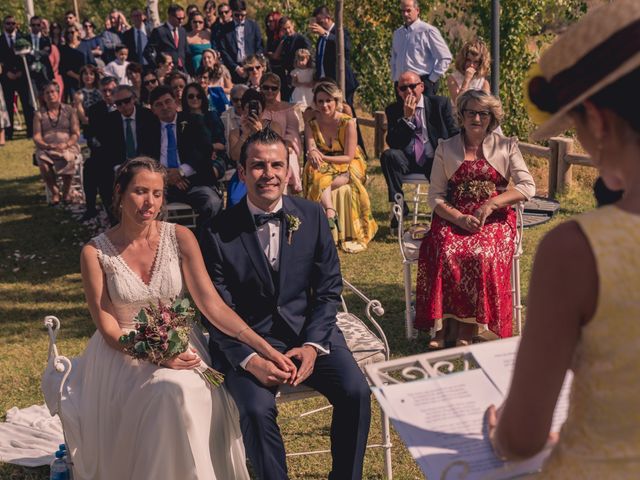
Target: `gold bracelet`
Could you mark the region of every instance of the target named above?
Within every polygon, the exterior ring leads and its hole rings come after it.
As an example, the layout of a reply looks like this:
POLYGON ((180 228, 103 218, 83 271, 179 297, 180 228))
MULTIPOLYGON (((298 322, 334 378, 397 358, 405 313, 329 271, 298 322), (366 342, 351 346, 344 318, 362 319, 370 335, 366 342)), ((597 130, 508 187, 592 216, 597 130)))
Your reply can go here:
POLYGON ((233 338, 238 339, 241 335, 243 333, 247 330, 251 328, 249 325, 247 325, 239 331, 233 338))

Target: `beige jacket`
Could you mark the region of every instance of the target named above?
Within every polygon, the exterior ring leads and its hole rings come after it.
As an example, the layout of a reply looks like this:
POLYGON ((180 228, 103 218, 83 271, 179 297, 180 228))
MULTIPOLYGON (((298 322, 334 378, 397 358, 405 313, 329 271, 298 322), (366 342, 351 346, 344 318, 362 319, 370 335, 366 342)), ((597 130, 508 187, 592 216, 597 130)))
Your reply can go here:
MULTIPOLYGON (((483 153, 489 164, 493 166, 506 180, 512 180, 515 188, 529 200, 535 193, 535 186, 533 178, 529 172, 518 146, 518 139, 514 137, 505 137, 497 133, 493 132, 487 135, 482 144, 483 153)), ((433 209, 439 204, 447 201, 448 181, 463 163, 465 151, 462 133, 447 139, 441 139, 436 150, 431 175, 431 181, 428 194, 428 205, 433 209)))

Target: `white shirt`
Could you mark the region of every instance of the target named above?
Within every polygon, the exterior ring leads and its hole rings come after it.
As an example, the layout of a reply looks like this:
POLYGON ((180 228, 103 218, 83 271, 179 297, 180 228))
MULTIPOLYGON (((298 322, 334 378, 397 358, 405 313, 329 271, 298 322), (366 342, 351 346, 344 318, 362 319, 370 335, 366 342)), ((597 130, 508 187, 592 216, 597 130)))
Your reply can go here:
MULTIPOLYGON (((434 147, 432 146, 428 136, 428 127, 426 115, 426 110, 424 104, 424 95, 422 95, 416 106, 416 115, 417 113, 417 109, 421 107, 422 128, 421 137, 423 140, 424 148, 424 152, 427 158, 433 158, 435 153, 434 147)), ((409 126, 414 129, 416 128, 416 124, 410 120, 404 119, 409 126)))
POLYGON ((117 60, 113 60, 115 61, 110 62, 105 66, 104 70, 105 76, 111 76, 117 78, 119 85, 131 85, 130 81, 126 75, 126 68, 130 62, 126 61, 120 64, 117 60))
MULTIPOLYGON (((257 228, 257 234, 260 245, 269 263, 275 271, 279 271, 279 258, 281 227, 279 219, 274 219, 257 228)), ((271 212, 267 212, 254 205, 247 196, 247 205, 251 215, 255 215, 278 212, 283 206, 282 196, 271 212)), ((317 349, 318 355, 325 355, 330 353, 330 351, 313 342, 305 342, 304 345, 310 345, 317 349)), ((251 358, 258 354, 253 352, 244 359, 239 365, 244 369, 251 358)))
POLYGON ((176 124, 177 115, 173 122, 168 123, 161 121, 161 134, 160 157, 160 163, 168 169, 167 150, 168 142, 166 125, 173 124, 173 128, 176 139, 176 152, 179 168, 186 177, 188 177, 196 173, 191 165, 181 162, 177 142, 178 133, 176 129, 180 127, 176 124))
POLYGON ((393 35, 390 64, 393 82, 397 81, 399 76, 404 72, 410 70, 421 76, 428 75, 430 81, 435 82, 447 71, 452 59, 452 55, 439 30, 435 27, 417 18, 411 25, 398 28, 393 35))
POLYGON ((36 52, 40 50, 40 42, 41 34, 35 34, 31 33, 31 40, 34 52, 36 52))
POLYGON ((15 30, 12 34, 10 34, 5 31, 4 33, 6 38, 7 44, 10 45, 13 43, 14 48, 15 46, 16 38, 16 34, 15 30))
POLYGON ((245 22, 239 23, 236 22, 235 27, 236 40, 237 44, 238 51, 236 60, 239 63, 243 62, 245 58, 245 33, 244 35, 245 27, 245 22))

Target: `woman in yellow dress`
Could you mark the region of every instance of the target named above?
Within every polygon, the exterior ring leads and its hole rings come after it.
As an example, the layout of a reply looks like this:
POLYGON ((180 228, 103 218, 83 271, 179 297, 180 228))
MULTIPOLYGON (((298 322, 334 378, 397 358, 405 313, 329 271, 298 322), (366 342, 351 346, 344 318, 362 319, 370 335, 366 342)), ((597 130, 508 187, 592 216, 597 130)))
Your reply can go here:
POLYGON ((342 92, 334 83, 323 82, 314 87, 315 116, 308 121, 305 128, 305 137, 307 144, 307 161, 303 174, 303 189, 305 198, 321 203, 325 210, 336 243, 346 252, 355 253, 365 250, 377 231, 377 225, 373 218, 369 196, 365 186, 367 178, 366 173, 367 166, 362 152, 358 146, 355 120, 339 111, 342 100, 342 92), (340 195, 340 188, 345 186, 349 186, 347 195, 340 195), (332 194, 335 190, 338 198, 335 202, 332 194))
POLYGON ((529 457, 542 449, 549 440, 555 444, 540 474, 540 478, 567 479, 638 479, 640 468, 640 284, 640 103, 636 88, 640 83, 640 2, 636 0, 617 0, 589 13, 545 52, 525 89, 532 116, 542 124, 533 138, 544 138, 564 131, 573 123, 582 146, 587 150, 608 189, 624 191, 622 198, 615 203, 584 214, 555 228, 540 243, 531 277, 526 326, 518 354, 510 392, 503 406, 497 411, 492 407, 488 410, 489 436, 497 456, 507 459, 529 457), (568 416, 558 435, 550 431, 553 413, 567 369, 574 371, 568 416))

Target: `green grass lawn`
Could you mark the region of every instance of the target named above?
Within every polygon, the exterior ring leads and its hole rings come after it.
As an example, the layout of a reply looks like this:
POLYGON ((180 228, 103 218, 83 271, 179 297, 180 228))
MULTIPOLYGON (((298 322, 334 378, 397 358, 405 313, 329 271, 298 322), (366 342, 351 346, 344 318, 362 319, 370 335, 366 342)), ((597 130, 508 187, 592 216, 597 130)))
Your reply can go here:
MULTIPOLYGON (((47 206, 37 169, 31 163, 32 143, 24 140, 7 143, 0 151, 0 368, 0 411, 3 416, 7 409, 44 403, 39 385, 41 374, 45 366, 48 340, 42 321, 45 315, 52 314, 60 318, 63 325, 58 347, 67 357, 79 354, 95 329, 84 303, 78 261, 81 247, 90 237, 88 230, 73 220, 67 210, 47 206)), ((366 252, 355 255, 341 254, 343 276, 369 295, 381 301, 386 311, 382 321, 394 358, 426 351, 426 337, 421 336, 415 341, 405 340, 403 313, 404 308, 400 253, 395 239, 389 235, 386 189, 378 161, 373 160, 370 167, 371 179, 369 184, 375 216, 380 225, 379 233, 366 252)), ((312 417, 296 418, 301 412, 323 405, 320 399, 282 404, 280 422, 289 452, 328 447, 330 410, 312 417)), ((524 256, 522 263, 522 287, 525 304, 533 255, 540 239, 548 230, 572 215, 593 207, 589 188, 578 185, 572 194, 561 198, 562 210, 551 222, 525 231, 524 256)), ((301 479, 326 478, 330 463, 328 454, 306 457, 289 458, 290 478, 301 479)), ((394 433, 393 464, 394 474, 397 479, 422 478, 419 469, 394 433)), ((0 479, 48 479, 48 467, 28 469, 0 463, 0 479)), ((364 476, 368 479, 382 479, 383 465, 382 450, 367 451, 364 476)), ((379 409, 374 405, 370 442, 380 443, 379 409)), ((530 159, 531 171, 542 184, 546 165, 542 160, 530 159)), ((587 184, 593 179, 593 170, 576 174, 580 183, 587 184)))

